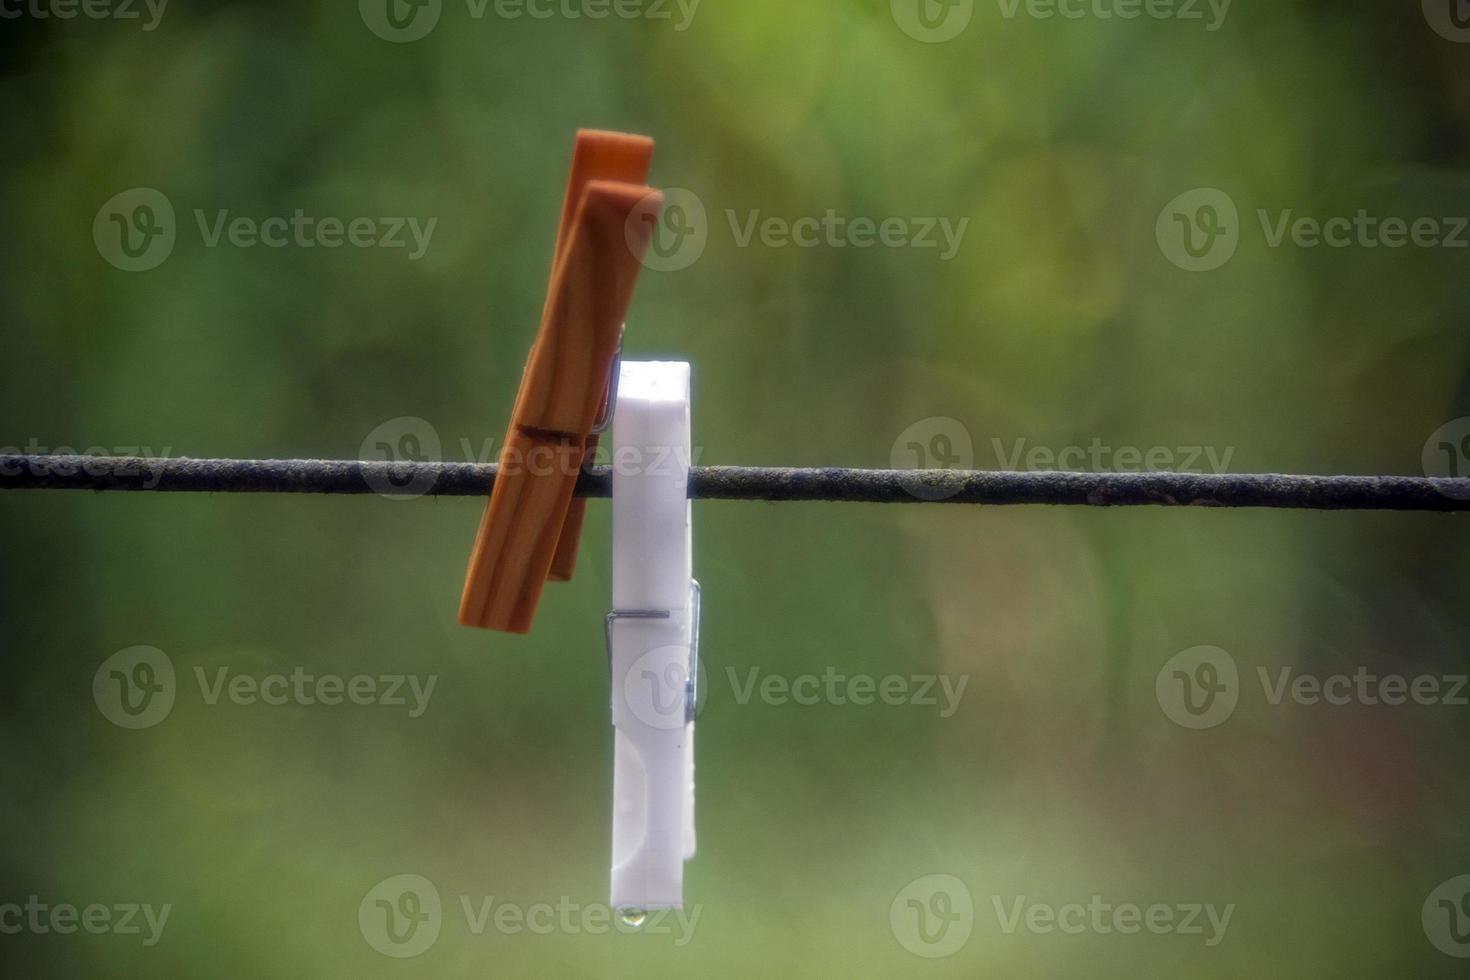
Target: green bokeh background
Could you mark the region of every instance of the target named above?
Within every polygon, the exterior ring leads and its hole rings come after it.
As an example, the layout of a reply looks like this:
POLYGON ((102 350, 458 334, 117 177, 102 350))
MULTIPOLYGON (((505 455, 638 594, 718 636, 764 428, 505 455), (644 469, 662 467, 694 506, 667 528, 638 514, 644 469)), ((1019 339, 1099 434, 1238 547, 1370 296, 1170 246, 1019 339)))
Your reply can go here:
MULTIPOLYGON (((0 971, 17 976, 869 977, 1086 976, 1454 976, 1462 967, 1426 940, 1419 909, 1439 882, 1470 871, 1468 707, 1269 706, 1255 670, 1453 674, 1467 671, 1470 525, 1451 516, 697 503, 694 517, 710 690, 698 737, 700 851, 685 880, 701 918, 687 946, 659 936, 470 933, 458 896, 517 904, 606 902, 612 742, 601 625, 609 594, 609 509, 593 504, 577 580, 547 592, 533 635, 520 639, 459 628, 454 615, 479 501, 10 492, 0 498, 0 901, 173 903, 160 944, 119 936, 0 935, 0 971), (301 666, 316 673, 438 675, 430 709, 205 704, 193 669, 262 675, 301 666), (1095 893, 1112 902, 1236 904, 1224 942, 1174 935, 1006 935, 991 901, 1085 902, 1095 893), (738 704, 727 671, 795 677, 826 671, 970 678, 953 717, 923 706, 738 704), (1155 701, 1154 676, 1173 654, 1204 643, 1230 651, 1245 681, 1239 709, 1224 726, 1196 733, 1172 724, 1155 701), (379 880, 406 872, 431 878, 447 906, 440 940, 412 961, 381 957, 358 932, 357 903, 379 880), (182 688, 168 720, 142 732, 113 727, 92 702, 92 674, 114 652, 143 643, 168 652, 182 688), (932 873, 958 876, 975 898, 975 932, 951 958, 916 958, 890 929, 890 902, 911 881, 932 873)), ((4 20, 0 120, 7 167, 0 185, 0 445, 233 457, 357 457, 376 428, 401 416, 427 419, 450 460, 500 437, 540 309, 573 132, 579 125, 644 132, 659 140, 653 183, 695 192, 710 214, 709 248, 689 269, 643 274, 629 323, 628 354, 691 360, 700 463, 888 466, 901 433, 928 418, 956 418, 972 436, 975 467, 1001 468, 994 444, 1228 448, 1233 471, 1419 473, 1425 439, 1470 409, 1470 251, 1441 248, 1269 248, 1255 214, 1470 215, 1470 50, 1431 31, 1417 3, 1238 2, 1215 32, 1199 21, 1010 18, 987 0, 953 41, 924 44, 905 33, 885 1, 702 0, 691 21, 474 16, 453 0, 427 38, 399 45, 373 35, 351 2, 174 3, 153 32, 119 20, 4 20), (424 259, 387 249, 205 248, 193 209, 249 215, 437 217, 424 259), (726 214, 794 217, 968 217, 961 250, 739 247, 726 214), (161 190, 179 212, 177 246, 160 268, 128 274, 101 260, 90 231, 102 202, 134 186, 161 190), (1232 261, 1207 274, 1176 269, 1154 239, 1160 209, 1192 187, 1219 187, 1240 206, 1241 242, 1232 261)))

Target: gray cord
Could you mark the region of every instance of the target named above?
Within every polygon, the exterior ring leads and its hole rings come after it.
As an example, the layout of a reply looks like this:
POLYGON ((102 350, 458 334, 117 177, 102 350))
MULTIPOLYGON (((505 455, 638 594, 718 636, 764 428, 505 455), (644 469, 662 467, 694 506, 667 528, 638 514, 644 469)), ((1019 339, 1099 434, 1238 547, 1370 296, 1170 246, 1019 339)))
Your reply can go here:
MULTIPOLYGON (((1259 507, 1322 510, 1395 510, 1449 512, 1470 510, 1470 480, 1391 476, 1322 476, 1269 474, 1113 473, 869 470, 836 468, 696 467, 690 473, 690 496, 694 499, 1020 505, 1259 507)), ((0 455, 0 489, 438 496, 488 496, 498 468, 487 464, 424 462, 389 463, 342 460, 246 460, 40 455, 0 455)), ((611 473, 604 467, 583 472, 576 487, 579 497, 610 497, 611 473)))

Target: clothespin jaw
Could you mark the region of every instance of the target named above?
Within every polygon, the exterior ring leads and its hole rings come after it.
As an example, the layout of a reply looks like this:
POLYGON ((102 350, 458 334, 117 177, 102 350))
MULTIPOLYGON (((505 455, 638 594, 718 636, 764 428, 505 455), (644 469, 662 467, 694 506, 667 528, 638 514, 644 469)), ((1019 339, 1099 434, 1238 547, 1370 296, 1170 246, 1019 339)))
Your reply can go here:
MULTIPOLYGON (((661 196, 647 186, 619 181, 586 180, 556 261, 540 332, 528 360, 509 429, 500 456, 500 470, 471 555, 459 616, 461 624, 516 633, 527 633, 566 530, 573 491, 597 416, 602 409, 632 294, 652 230, 646 222, 628 220, 636 209, 661 206, 661 196)), ((638 152, 612 154, 618 167, 637 171, 638 152)), ((574 560, 578 526, 565 546, 574 560)), ((588 145, 597 146, 607 134, 594 134, 588 145)), ((573 184, 581 179, 574 163, 573 184)))

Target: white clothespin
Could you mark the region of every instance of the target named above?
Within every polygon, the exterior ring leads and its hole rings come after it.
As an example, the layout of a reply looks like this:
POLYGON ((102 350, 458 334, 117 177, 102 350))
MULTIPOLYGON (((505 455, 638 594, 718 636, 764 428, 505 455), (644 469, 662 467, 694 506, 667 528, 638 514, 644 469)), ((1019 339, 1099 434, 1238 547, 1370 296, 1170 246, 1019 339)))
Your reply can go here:
POLYGON ((647 910, 682 907, 683 862, 694 855, 693 732, 698 667, 699 587, 692 577, 691 507, 687 495, 691 456, 690 369, 687 362, 623 362, 620 369, 613 428, 613 610, 607 618, 615 747, 613 835, 610 903, 628 924, 640 925, 647 910))

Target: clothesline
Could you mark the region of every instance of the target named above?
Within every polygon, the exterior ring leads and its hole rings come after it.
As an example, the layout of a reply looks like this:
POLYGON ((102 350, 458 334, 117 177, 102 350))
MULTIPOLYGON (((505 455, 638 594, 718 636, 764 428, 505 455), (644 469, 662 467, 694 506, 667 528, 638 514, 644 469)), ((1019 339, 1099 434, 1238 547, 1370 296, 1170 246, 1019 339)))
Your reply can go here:
MULTIPOLYGON (((983 505, 1164 506, 1454 512, 1470 510, 1470 478, 1252 474, 1020 472, 710 466, 690 469, 689 494, 692 499, 791 502, 941 503, 983 505)), ((112 491, 482 497, 489 495, 497 472, 496 464, 335 460, 253 460, 40 455, 0 455, 0 489, 112 491)), ((592 468, 580 474, 577 496, 610 497, 613 478, 608 468, 592 468)))

